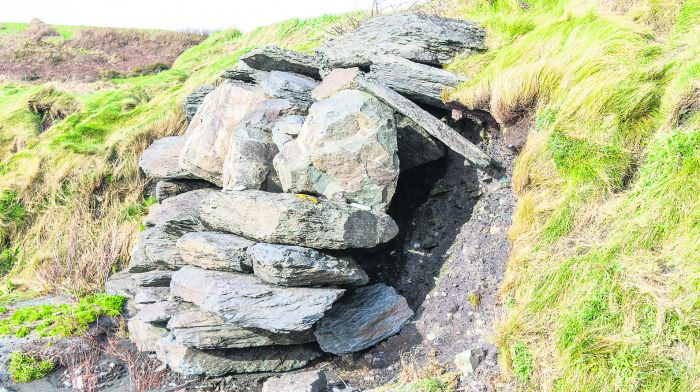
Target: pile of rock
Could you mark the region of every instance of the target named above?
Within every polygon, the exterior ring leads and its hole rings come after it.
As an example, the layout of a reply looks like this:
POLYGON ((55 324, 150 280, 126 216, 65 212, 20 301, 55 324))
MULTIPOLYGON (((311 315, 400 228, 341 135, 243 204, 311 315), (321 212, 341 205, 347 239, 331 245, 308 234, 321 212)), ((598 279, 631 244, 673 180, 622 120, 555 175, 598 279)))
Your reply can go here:
POLYGON ((153 351, 175 371, 185 374, 222 375, 228 373, 285 371, 302 367, 325 353, 342 354, 363 350, 398 332, 414 313, 392 287, 379 283, 369 285, 368 275, 346 250, 354 248, 372 248, 393 239, 399 228, 386 211, 396 189, 400 172, 444 156, 444 144, 465 156, 473 164, 486 167, 491 159, 456 132, 413 102, 441 107, 440 91, 461 79, 436 67, 460 52, 483 49, 484 31, 466 22, 415 15, 394 15, 372 19, 357 30, 323 44, 314 57, 267 45, 245 55, 235 68, 222 74, 227 81, 215 88, 198 89, 185 103, 185 110, 195 113, 184 136, 169 137, 153 142, 139 161, 143 172, 155 182, 159 204, 152 206, 135 246, 129 268, 108 280, 108 292, 129 296, 129 333, 141 351, 153 351))

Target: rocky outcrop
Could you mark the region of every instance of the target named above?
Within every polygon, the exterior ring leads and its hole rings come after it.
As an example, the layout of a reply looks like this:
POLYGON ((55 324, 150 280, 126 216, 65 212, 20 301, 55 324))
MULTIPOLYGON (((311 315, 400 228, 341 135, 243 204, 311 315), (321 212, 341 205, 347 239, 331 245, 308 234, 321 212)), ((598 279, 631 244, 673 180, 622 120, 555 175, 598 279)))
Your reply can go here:
POLYGON ((392 198, 398 181, 399 165, 396 130, 392 109, 367 93, 355 90, 343 90, 313 105, 298 137, 284 146, 274 160, 274 165, 285 192, 320 194, 332 200, 341 200, 365 205, 377 210, 385 210, 392 198))
POLYGON ((210 270, 237 272, 243 272, 252 270, 252 260, 246 251, 251 246, 255 244, 254 242, 239 236, 231 234, 215 232, 194 232, 186 234, 177 241, 177 247, 184 262, 190 265, 210 270))
POLYGON ((396 334, 413 315, 413 311, 409 308, 404 298, 396 293, 394 289, 381 283, 360 288, 337 303, 318 324, 314 333, 323 351, 338 354, 344 354, 363 350, 390 336, 396 334))
POLYGON ((203 102, 205 96, 214 90, 214 86, 208 85, 204 85, 206 86, 201 86, 192 91, 185 99, 183 103, 183 112, 187 121, 190 122, 203 102))
POLYGON ((207 270, 186 266, 173 274, 171 284, 172 294, 196 305, 202 310, 215 314, 230 323, 243 327, 264 329, 273 332, 295 332, 308 330, 345 291, 341 289, 282 288, 264 284, 254 277, 247 275, 207 270))
POLYGON ((193 178, 191 174, 185 169, 180 166, 180 154, 185 142, 185 138, 181 136, 172 136, 157 140, 150 145, 143 153, 139 161, 139 166, 146 176, 153 179, 172 179, 193 178))
POLYGON ((211 193, 202 203, 201 208, 202 217, 208 226, 216 230, 233 233, 256 241, 302 246, 323 249, 369 248, 390 240, 398 233, 398 226, 389 216, 381 212, 367 210, 342 203, 323 201, 305 195, 277 194, 257 191, 211 193))
POLYGON ((263 89, 239 82, 223 83, 206 96, 201 106, 192 120, 186 132, 186 140, 181 153, 180 162, 181 167, 198 177, 219 186, 223 185, 222 174, 224 161, 228 153, 231 140, 234 131, 242 119, 250 112, 251 108, 266 99, 263 89))
POLYGON ((201 350, 179 344, 171 337, 165 337, 158 342, 156 351, 159 358, 168 364, 173 371, 186 375, 220 376, 232 373, 283 372, 300 368, 317 358, 321 356, 321 352, 309 345, 270 346, 260 347, 254 350, 245 348, 237 349, 201 350))
POLYGON ((316 79, 320 78, 319 70, 313 57, 290 50, 281 48, 272 45, 268 45, 253 50, 242 57, 241 60, 252 68, 262 71, 280 71, 296 73, 316 79))
POLYGON ((248 248, 247 252, 252 257, 254 274, 264 282, 282 286, 302 286, 339 285, 363 285, 368 283, 368 276, 356 262, 349 257, 337 257, 314 249, 294 246, 259 243, 248 248))
POLYGON ((434 65, 442 65, 448 63, 458 53, 485 50, 485 30, 468 21, 448 19, 433 16, 414 14, 394 14, 376 17, 362 23, 357 29, 324 42, 317 51, 317 59, 325 69, 354 67, 358 66, 369 67, 373 62, 374 58, 385 55, 395 55, 419 63, 434 65))

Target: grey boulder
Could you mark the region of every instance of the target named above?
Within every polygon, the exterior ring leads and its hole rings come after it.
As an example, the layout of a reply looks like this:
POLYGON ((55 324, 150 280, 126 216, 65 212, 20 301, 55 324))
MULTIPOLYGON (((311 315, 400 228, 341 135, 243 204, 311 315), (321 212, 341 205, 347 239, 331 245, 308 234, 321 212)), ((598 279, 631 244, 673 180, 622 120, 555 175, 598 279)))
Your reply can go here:
POLYGON ((324 42, 317 51, 317 60, 324 69, 353 67, 371 65, 374 58, 384 55, 396 55, 412 61, 433 65, 443 65, 449 62, 457 53, 486 50, 485 43, 486 30, 471 22, 417 14, 395 14, 375 17, 361 24, 359 28, 324 42))
POLYGON ((168 287, 172 276, 172 271, 162 270, 154 270, 150 271, 141 273, 135 273, 131 275, 134 281, 137 286, 146 287, 168 287))
POLYGON ((257 48, 243 56, 241 60, 253 69, 264 71, 279 71, 292 72, 318 79, 320 76, 318 68, 313 57, 301 53, 271 45, 268 45, 257 48))
POLYGON ((183 193, 189 192, 200 189, 212 188, 216 186, 206 181, 193 179, 165 179, 157 182, 155 190, 155 195, 159 203, 167 199, 183 193))
POLYGON ((267 283, 283 286, 350 285, 365 285, 368 281, 368 276, 352 258, 345 256, 338 257, 314 249, 296 246, 261 243, 249 247, 247 251, 253 261, 253 269, 256 276, 267 283))
POLYGON ((183 112, 187 121, 190 122, 196 113, 199 107, 202 103, 205 96, 214 90, 214 86, 208 85, 204 85, 206 86, 201 86, 192 91, 185 99, 183 103, 183 112))
POLYGON ((405 323, 413 316, 413 312, 408 306, 405 298, 397 294, 394 288, 381 284, 374 285, 360 288, 337 303, 319 322, 314 333, 323 351, 339 355, 363 350, 399 332, 405 323))
POLYGON ((208 226, 216 230, 234 233, 259 242, 286 244, 325 249, 370 248, 390 240, 398 234, 398 226, 386 213, 356 207, 343 203, 320 201, 311 196, 246 190, 247 191, 213 193, 203 200, 201 207, 202 217, 208 226))
POLYGON ((172 301, 166 300, 142 305, 139 312, 134 318, 141 322, 159 325, 162 325, 168 322, 178 310, 178 304, 172 301))
POLYGON ((213 314, 200 310, 193 306, 187 307, 180 306, 177 312, 168 321, 167 328, 178 343, 185 346, 203 349, 230 348, 238 348, 279 345, 303 344, 314 340, 311 330, 287 333, 274 333, 261 329, 245 328, 232 324, 213 314))
POLYGON ((222 73, 221 77, 225 79, 237 80, 249 83, 253 83, 258 84, 267 78, 269 73, 264 71, 257 70, 252 68, 247 64, 243 61, 239 61, 234 67, 226 70, 222 73))
POLYGON ((165 328, 142 321, 135 317, 127 322, 127 327, 129 334, 129 338, 135 345, 139 351, 146 352, 155 352, 159 342, 168 332, 165 328))
POLYGON ((309 77, 293 73, 277 71, 272 71, 267 78, 259 83, 268 96, 278 99, 284 99, 290 102, 292 106, 306 112, 311 105, 313 100, 311 96, 311 91, 318 86, 318 82, 309 77))
POLYGON ((234 130, 253 108, 266 99, 264 91, 258 87, 239 82, 229 82, 221 85, 205 97, 201 106, 192 120, 186 132, 186 140, 180 158, 180 166, 196 176, 219 186, 223 185, 222 176, 224 160, 228 153, 234 130))
POLYGON ((216 193, 219 191, 212 189, 200 189, 175 196, 166 200, 162 203, 152 205, 144 221, 145 227, 159 227, 166 233, 176 236, 180 236, 188 232, 205 230, 201 220, 199 209, 202 200, 212 193, 216 193))
POLYGON ((312 370, 304 372, 286 374, 276 377, 270 378, 263 383, 262 392, 322 392, 326 390, 327 380, 326 376, 323 370, 312 370))
POLYGON ((173 295, 196 305, 205 311, 216 314, 226 321, 242 327, 263 329, 269 331, 279 333, 308 330, 345 291, 340 289, 282 288, 264 284, 252 276, 226 272, 212 271, 186 266, 172 275, 171 290, 173 295))
POLYGON ((334 200, 344 200, 368 206, 376 210, 385 210, 393 197, 398 182, 399 164, 396 128, 392 109, 371 95, 357 90, 341 90, 330 97, 314 104, 297 138, 285 144, 273 161, 285 192, 320 194, 334 200))
POLYGON ((139 160, 139 167, 147 177, 155 179, 170 179, 193 178, 191 174, 179 164, 181 152, 185 143, 185 138, 181 136, 171 136, 162 138, 155 141, 143 152, 139 160))
POLYGON ((252 271, 252 259, 246 252, 249 247, 255 244, 254 242, 239 236, 233 234, 214 232, 195 232, 186 234, 179 239, 176 244, 180 254, 185 263, 205 269, 222 271, 239 272, 252 271))
POLYGON ((178 269, 185 264, 180 255, 175 244, 180 235, 172 234, 164 231, 162 227, 152 227, 146 229, 138 234, 136 242, 132 250, 130 263, 127 270, 131 273, 137 273, 146 272, 158 269, 178 269))
POLYGON ((165 337, 159 341, 156 350, 158 358, 167 364, 173 371, 185 375, 202 375, 215 377, 229 374, 267 372, 284 372, 300 368, 323 355, 311 345, 271 346, 252 348, 212 350, 201 350, 179 344, 171 337, 165 337))

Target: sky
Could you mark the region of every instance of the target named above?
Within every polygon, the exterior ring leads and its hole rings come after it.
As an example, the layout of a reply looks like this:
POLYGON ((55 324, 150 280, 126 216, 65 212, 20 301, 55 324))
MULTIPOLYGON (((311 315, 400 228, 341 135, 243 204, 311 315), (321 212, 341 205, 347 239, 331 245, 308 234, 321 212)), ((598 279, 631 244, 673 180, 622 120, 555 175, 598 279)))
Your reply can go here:
MULTIPOLYGON (((373 0, 182 0, 4 0, 0 2, 0 22, 26 22, 36 17, 48 24, 121 27, 152 28, 175 30, 215 30, 234 27, 245 32, 257 27, 296 17, 305 18, 327 14, 335 14, 355 10, 372 8, 373 0)), ((410 5, 414 1, 400 0, 380 0, 383 8, 392 8, 402 5, 410 5)))

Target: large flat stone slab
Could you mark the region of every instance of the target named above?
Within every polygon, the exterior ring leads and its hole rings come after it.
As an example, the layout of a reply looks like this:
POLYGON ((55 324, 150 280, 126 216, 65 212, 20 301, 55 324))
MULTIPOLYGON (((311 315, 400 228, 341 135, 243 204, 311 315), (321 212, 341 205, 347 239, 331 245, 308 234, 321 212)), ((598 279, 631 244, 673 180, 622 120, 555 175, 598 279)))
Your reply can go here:
POLYGON ((408 306, 404 297, 398 295, 393 288, 382 284, 374 285, 360 288, 337 303, 319 322, 314 333, 323 351, 339 355, 364 350, 399 332, 405 323, 413 316, 413 312, 408 306))
POLYGON ((342 90, 312 105, 298 137, 284 145, 274 160, 274 165, 285 192, 319 194, 333 200, 343 200, 368 206, 377 210, 386 210, 396 189, 399 172, 399 165, 396 129, 393 110, 375 97, 360 90, 342 90))
POLYGON ((181 194, 168 199, 159 204, 155 204, 151 206, 147 215, 144 220, 144 224, 147 228, 154 227, 159 227, 166 233, 176 236, 180 236, 188 232, 196 231, 200 231, 205 229, 201 220, 199 208, 203 199, 205 199, 209 194, 218 193, 218 190, 212 189, 200 189, 193 191, 181 194))
POLYGON ((255 49, 240 58, 242 61, 252 68, 262 71, 283 71, 296 73, 318 79, 320 78, 319 70, 312 56, 307 55, 287 49, 285 49, 272 45, 267 45, 255 49))
POLYGON ((172 136, 162 138, 155 141, 143 152, 139 160, 139 167, 147 177, 155 179, 173 179, 194 178, 192 174, 190 173, 180 165, 180 156, 186 140, 184 136, 172 136))
POLYGON ((171 291, 173 295, 196 305, 203 310, 215 314, 227 322, 243 327, 256 328, 278 333, 308 330, 345 291, 341 289, 283 288, 264 284, 253 276, 224 272, 203 270, 195 267, 187 266, 172 274, 171 291))
POLYGON ((213 314, 200 310, 193 306, 181 306, 168 322, 167 327, 177 342, 185 346, 204 349, 239 348, 278 345, 285 345, 300 344, 315 341, 311 330, 287 333, 275 333, 261 329, 245 328, 232 324, 213 314))
POLYGON ((296 246, 259 243, 248 248, 247 253, 251 256, 255 275, 263 281, 280 286, 298 286, 343 285, 363 285, 368 283, 368 276, 354 260, 347 256, 338 257, 328 253, 309 248, 296 246))
POLYGON ((486 30, 473 23, 463 20, 449 19, 433 16, 401 13, 376 17, 362 23, 357 29, 324 42, 317 51, 316 59, 324 69, 345 68, 370 65, 376 57, 384 55, 396 55, 415 62, 434 65, 448 64, 457 53, 486 50, 485 43, 486 30))
POLYGON ((179 344, 171 337, 166 337, 159 341, 156 352, 159 359, 167 363, 172 370, 183 375, 193 375, 220 376, 228 374, 266 372, 281 372, 299 369, 323 354, 311 345, 271 346, 252 348, 216 350, 201 350, 179 344))
POLYGON ((162 202, 165 200, 178 195, 196 190, 210 188, 214 188, 214 185, 204 180, 188 179, 165 179, 157 182, 155 190, 155 195, 158 201, 162 202))
POLYGON ((206 96, 196 114, 190 123, 186 133, 186 140, 180 156, 180 166, 196 176, 219 186, 223 185, 222 175, 224 160, 228 153, 233 133, 240 122, 256 105, 266 99, 264 91, 258 87, 235 81, 222 84, 206 96))
POLYGON ((176 246, 176 242, 180 235, 165 232, 161 226, 147 228, 138 234, 136 242, 132 250, 130 262, 127 270, 131 273, 138 273, 152 271, 158 269, 178 269, 185 264, 176 246))
POLYGON ((269 72, 262 71, 258 70, 252 68, 243 61, 239 61, 233 68, 227 69, 221 74, 221 78, 241 81, 249 83, 254 83, 258 84, 264 80, 268 77, 269 72))
POLYGON ((369 248, 391 240, 398 232, 397 224, 384 212, 367 210, 342 203, 323 201, 302 195, 286 194, 248 190, 246 191, 213 193, 203 200, 201 208, 202 217, 208 226, 216 230, 234 233, 256 241, 263 242, 295 245, 323 249, 369 248))
POLYGON ((247 272, 252 271, 252 259, 246 251, 251 246, 256 243, 242 237, 233 234, 216 232, 194 232, 183 235, 177 242, 177 247, 184 262, 190 265, 205 269, 222 271, 239 272, 247 272))

